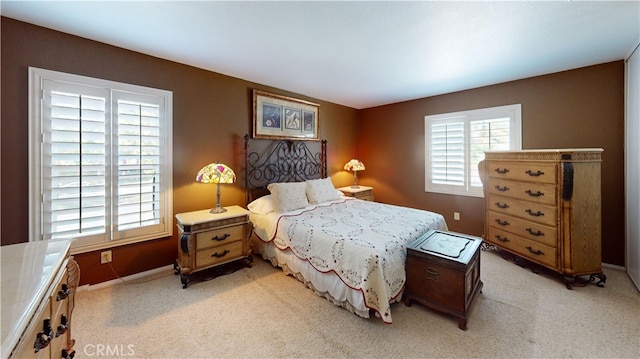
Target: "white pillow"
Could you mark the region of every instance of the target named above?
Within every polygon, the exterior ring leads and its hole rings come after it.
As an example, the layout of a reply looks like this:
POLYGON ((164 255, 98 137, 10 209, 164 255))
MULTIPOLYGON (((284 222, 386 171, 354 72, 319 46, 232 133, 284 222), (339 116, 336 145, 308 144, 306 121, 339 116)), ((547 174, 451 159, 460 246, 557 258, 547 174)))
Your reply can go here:
POLYGON ((328 176, 327 178, 312 180, 306 180, 306 194, 310 203, 312 204, 316 204, 338 199, 340 198, 330 178, 328 176))
POLYGON ((264 215, 274 212, 274 206, 273 201, 271 195, 265 195, 255 200, 248 204, 248 209, 252 212, 257 214, 264 215))
POLYGON ((271 193, 275 212, 282 213, 306 207, 309 205, 306 194, 306 184, 303 182, 292 182, 290 183, 270 183, 267 187, 271 193))

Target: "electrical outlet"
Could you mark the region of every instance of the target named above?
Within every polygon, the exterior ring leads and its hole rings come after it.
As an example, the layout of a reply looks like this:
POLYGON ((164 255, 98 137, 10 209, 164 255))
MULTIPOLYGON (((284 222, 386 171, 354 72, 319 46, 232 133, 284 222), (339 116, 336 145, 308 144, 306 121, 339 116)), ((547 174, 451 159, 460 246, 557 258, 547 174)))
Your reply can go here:
POLYGON ((454 212, 454 220, 460 220, 460 213, 458 212, 454 212))
POLYGON ((110 249, 109 251, 105 251, 101 252, 101 264, 109 263, 112 262, 112 252, 110 249))

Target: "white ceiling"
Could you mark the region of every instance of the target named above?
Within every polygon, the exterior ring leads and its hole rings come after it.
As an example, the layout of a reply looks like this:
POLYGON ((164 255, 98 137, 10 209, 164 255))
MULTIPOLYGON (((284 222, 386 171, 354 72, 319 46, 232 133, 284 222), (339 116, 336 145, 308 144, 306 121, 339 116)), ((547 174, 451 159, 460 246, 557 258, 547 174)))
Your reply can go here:
POLYGON ((385 1, 369 2, 304 1, 298 2, 197 1, 193 2, 169 1, 5 1, 0 6, 2 15, 75 35, 312 97, 357 108, 364 108, 473 88, 627 58, 640 40, 640 1, 612 2, 555 1, 487 2, 430 1, 410 2, 385 1))

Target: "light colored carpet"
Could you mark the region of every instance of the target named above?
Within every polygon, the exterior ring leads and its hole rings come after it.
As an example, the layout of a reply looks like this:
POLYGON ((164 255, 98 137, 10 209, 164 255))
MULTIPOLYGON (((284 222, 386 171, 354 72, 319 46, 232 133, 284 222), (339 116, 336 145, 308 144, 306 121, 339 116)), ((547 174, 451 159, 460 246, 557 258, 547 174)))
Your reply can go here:
POLYGON ((76 340, 76 358, 117 357, 142 358, 473 358, 640 358, 640 295, 625 273, 617 269, 605 268, 607 279, 604 289, 591 285, 567 290, 561 280, 520 267, 492 252, 481 252, 481 277, 485 285, 470 314, 467 331, 460 330, 456 319, 415 304, 410 308, 399 302, 392 306, 393 324, 385 325, 378 318, 364 319, 335 306, 261 259, 255 257, 253 266, 209 281, 193 283, 183 290, 178 277, 169 272, 157 279, 119 284, 100 289, 77 292, 73 319, 73 336, 76 340))

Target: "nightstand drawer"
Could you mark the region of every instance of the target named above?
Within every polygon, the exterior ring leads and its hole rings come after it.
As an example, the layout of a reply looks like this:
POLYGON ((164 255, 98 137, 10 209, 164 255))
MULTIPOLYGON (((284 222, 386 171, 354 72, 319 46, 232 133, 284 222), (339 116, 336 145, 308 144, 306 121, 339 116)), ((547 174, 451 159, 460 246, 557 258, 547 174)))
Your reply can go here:
POLYGON ((238 241, 225 245, 198 251, 196 255, 196 267, 202 267, 212 265, 232 260, 241 257, 243 254, 243 241, 238 241))
POLYGON ((240 241, 243 239, 244 231, 244 225, 234 226, 217 229, 207 231, 196 234, 196 244, 198 249, 204 249, 224 245, 236 241, 240 241))

